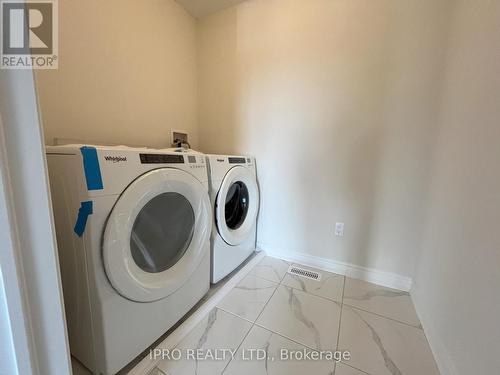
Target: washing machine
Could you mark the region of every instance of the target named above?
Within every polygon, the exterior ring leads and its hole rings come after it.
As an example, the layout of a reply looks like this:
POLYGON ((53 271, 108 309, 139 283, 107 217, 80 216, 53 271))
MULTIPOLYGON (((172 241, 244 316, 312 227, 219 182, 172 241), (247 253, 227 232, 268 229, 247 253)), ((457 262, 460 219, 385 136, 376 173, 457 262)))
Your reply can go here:
POLYGON ((206 161, 204 155, 141 148, 69 145, 47 147, 47 156, 69 337, 71 353, 95 374, 115 374, 151 345, 193 307, 210 288, 210 234, 212 226, 212 215, 208 192, 208 179, 206 161))
POLYGON ((256 250, 256 223, 259 206, 259 191, 256 177, 255 158, 244 156, 207 155, 207 162, 209 166, 210 197, 214 215, 214 221, 211 238, 211 282, 216 283, 233 271, 256 250))

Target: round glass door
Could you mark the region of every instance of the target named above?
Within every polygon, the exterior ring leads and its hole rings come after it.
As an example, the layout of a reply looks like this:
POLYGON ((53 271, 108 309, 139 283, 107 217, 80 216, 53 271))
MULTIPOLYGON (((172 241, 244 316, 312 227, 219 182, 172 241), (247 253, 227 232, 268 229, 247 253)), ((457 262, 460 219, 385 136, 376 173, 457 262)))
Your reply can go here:
POLYGON ((259 204, 259 191, 254 173, 248 168, 241 166, 235 166, 228 171, 221 183, 216 200, 215 211, 215 215, 218 231, 223 240, 228 244, 233 246, 241 244, 249 238, 255 230, 256 220, 259 204))
POLYGON ((152 273, 162 272, 172 267, 185 253, 192 239, 195 225, 195 216, 191 205, 185 197, 175 192, 167 192, 156 196, 143 207, 137 216, 133 225, 130 240, 130 249, 135 262, 142 270, 152 273))
POLYGON ((225 204, 225 218, 226 224, 230 229, 235 230, 241 226, 245 219, 247 215, 249 204, 249 194, 247 186, 241 181, 237 181, 231 185, 226 195, 225 204))
POLYGON ((212 223, 210 204, 206 188, 201 182, 187 172, 172 168, 162 168, 147 172, 136 179, 124 190, 116 202, 108 218, 103 239, 103 261, 107 277, 114 289, 124 297, 137 302, 152 302, 168 296, 176 291, 188 280, 199 265, 210 254, 209 239, 212 223))

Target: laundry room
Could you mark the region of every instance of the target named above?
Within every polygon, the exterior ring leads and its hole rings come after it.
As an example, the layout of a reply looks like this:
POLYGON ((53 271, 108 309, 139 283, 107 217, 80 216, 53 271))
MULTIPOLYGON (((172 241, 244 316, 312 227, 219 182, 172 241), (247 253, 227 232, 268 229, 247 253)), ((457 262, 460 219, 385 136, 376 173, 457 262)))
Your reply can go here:
POLYGON ((2 40, 0 63, 0 223, 2 243, 0 255, 0 374, 151 375, 311 374, 340 375, 500 375, 500 236, 495 228, 500 219, 500 54, 500 0, 36 0, 1 0, 2 40))

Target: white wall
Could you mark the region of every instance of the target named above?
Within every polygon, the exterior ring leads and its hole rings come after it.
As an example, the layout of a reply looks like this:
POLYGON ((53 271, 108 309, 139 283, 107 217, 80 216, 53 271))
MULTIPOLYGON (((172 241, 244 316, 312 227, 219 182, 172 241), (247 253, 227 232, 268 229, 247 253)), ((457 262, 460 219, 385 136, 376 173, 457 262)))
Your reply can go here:
POLYGON ((275 252, 306 254, 413 277, 420 242, 428 167, 428 158, 432 145, 442 57, 449 13, 445 2, 424 1, 300 0, 253 0, 199 20, 199 104, 200 147, 203 151, 213 153, 247 153, 256 155, 262 198, 257 241, 261 248, 275 252), (335 238, 333 234, 335 221, 345 221, 345 238, 335 238))
POLYGON ((196 20, 173 0, 150 0, 146 1, 124 0, 82 0, 78 1, 59 1, 59 69, 51 71, 37 71, 37 80, 45 131, 46 143, 52 144, 54 137, 102 143, 118 143, 159 147, 170 146, 170 128, 183 129, 189 132, 192 145, 197 146, 196 20))
POLYGON ((500 236, 499 232, 500 210, 500 1, 459 1, 453 20, 441 107, 433 164, 425 229, 413 295, 414 300, 443 375, 500 374, 500 236))

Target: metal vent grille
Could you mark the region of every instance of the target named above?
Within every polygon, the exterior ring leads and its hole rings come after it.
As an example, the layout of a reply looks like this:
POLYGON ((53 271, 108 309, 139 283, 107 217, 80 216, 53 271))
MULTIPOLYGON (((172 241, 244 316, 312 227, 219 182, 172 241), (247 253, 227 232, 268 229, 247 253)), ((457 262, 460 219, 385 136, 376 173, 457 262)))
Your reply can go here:
POLYGON ((306 269, 300 267, 294 266, 290 266, 288 270, 288 273, 302 277, 318 281, 322 280, 321 279, 321 273, 320 273, 306 269))

